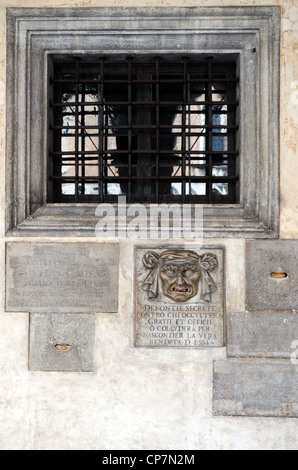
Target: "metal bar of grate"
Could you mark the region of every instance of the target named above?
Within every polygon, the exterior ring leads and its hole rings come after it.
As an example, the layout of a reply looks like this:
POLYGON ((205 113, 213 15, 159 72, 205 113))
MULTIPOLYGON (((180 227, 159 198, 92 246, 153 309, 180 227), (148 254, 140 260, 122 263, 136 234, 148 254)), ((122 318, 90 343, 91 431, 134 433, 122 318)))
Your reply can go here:
MULTIPOLYGON (((193 176, 191 181, 198 181, 202 182, 211 181, 224 182, 229 181, 233 181, 237 180, 238 176, 225 176, 221 177, 201 176, 193 176)), ((165 180, 176 181, 180 181, 182 177, 172 176, 132 176, 130 180, 141 181, 149 181, 158 179, 160 181, 165 180)), ((71 177, 66 177, 60 176, 62 177, 51 177, 55 180, 72 181, 85 181, 89 180, 93 181, 97 181, 97 177, 87 176, 71 177)), ((127 180, 127 178, 118 176, 112 177, 108 176, 104 176, 103 179, 109 181, 127 180)))
MULTIPOLYGON (((157 106, 157 101, 140 100, 136 100, 132 101, 106 101, 105 105, 140 105, 157 106)), ((212 100, 211 92, 209 99, 202 101, 193 101, 183 100, 183 105, 212 105, 215 103, 212 100)), ((90 102, 78 101, 68 102, 68 107, 75 106, 90 106, 90 102)), ((181 101, 159 101, 159 106, 168 105, 177 105, 177 106, 181 105, 181 101)), ((222 106, 226 105, 233 106, 239 106, 239 101, 223 101, 219 104, 222 106)), ((50 105, 52 107, 65 107, 64 103, 51 102, 50 105)), ((103 102, 99 101, 94 101, 96 102, 92 102, 92 105, 101 106, 103 102)), ((182 85, 187 85, 185 81, 182 85)), ((208 82, 209 84, 212 82, 208 82)))
MULTIPOLYGON (((206 100, 211 103, 211 105, 208 105, 208 111, 206 115, 208 126, 207 132, 208 134, 207 140, 208 160, 208 170, 207 168, 208 176, 210 177, 212 173, 212 148, 213 144, 212 127, 213 122, 212 105, 212 84, 211 80, 212 76, 212 62, 213 58, 209 56, 208 61, 208 81, 206 84, 206 100)), ((208 199, 212 204, 212 184, 209 178, 207 186, 208 199)))
POLYGON ((131 202, 132 198, 132 142, 132 59, 130 56, 128 59, 128 192, 127 196, 128 198, 128 202, 131 202))
MULTIPOLYGON (((67 155, 72 155, 76 154, 77 155, 98 155, 98 150, 92 151, 76 151, 78 152, 70 151, 58 151, 50 152, 50 156, 67 155)), ((101 151, 104 154, 127 154, 127 150, 109 149, 101 151)), ((234 155, 236 156, 240 153, 237 151, 217 151, 213 150, 212 153, 214 155, 223 155, 221 154, 230 155, 234 155)), ((211 152, 203 150, 195 151, 187 151, 187 155, 209 155, 211 152)), ((170 154, 177 155, 179 151, 171 150, 160 150, 159 153, 162 154, 170 154)), ((150 150, 142 150, 142 153, 151 154, 156 154, 156 149, 150 150)), ((136 149, 131 151, 132 154, 140 154, 139 150, 136 149)))
MULTIPOLYGON (((159 80, 155 79, 146 80, 142 79, 136 80, 131 80, 131 84, 138 84, 143 83, 141 84, 172 83, 176 83, 174 84, 181 83, 205 83, 209 81, 214 81, 214 78, 209 79, 207 78, 187 79, 186 82, 183 78, 181 79, 168 79, 164 80, 160 79, 159 80)), ((53 78, 49 80, 51 84, 56 83, 77 83, 77 80, 65 79, 55 79, 53 78)), ((238 83, 240 79, 236 78, 223 78, 217 77, 216 81, 225 83, 229 82, 238 83)), ((125 80, 110 80, 106 79, 103 83, 110 84, 125 84, 128 82, 125 80)), ((100 80, 92 80, 80 79, 79 83, 90 83, 94 84, 95 83, 100 84, 104 81, 100 80)))
MULTIPOLYGON (((78 159, 79 151, 79 133, 76 133, 75 136, 75 202, 77 203, 79 199, 79 163, 78 159)), ((79 98, 79 61, 78 59, 75 63, 76 82, 75 93, 75 101, 78 102, 79 98)), ((77 126, 82 123, 79 120, 79 104, 75 106, 75 125, 77 126)))

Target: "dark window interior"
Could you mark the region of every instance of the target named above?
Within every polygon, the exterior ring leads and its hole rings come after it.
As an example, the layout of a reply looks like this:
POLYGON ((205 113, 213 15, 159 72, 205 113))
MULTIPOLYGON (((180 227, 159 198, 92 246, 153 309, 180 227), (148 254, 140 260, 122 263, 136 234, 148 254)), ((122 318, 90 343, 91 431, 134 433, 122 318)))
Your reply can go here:
POLYGON ((51 60, 49 167, 48 202, 58 203, 113 202, 121 195, 127 195, 127 202, 156 203, 168 202, 218 204, 237 204, 238 182, 238 77, 236 60, 211 57, 206 58, 165 56, 155 57, 141 56, 127 57, 120 56, 79 58, 58 57, 51 60))

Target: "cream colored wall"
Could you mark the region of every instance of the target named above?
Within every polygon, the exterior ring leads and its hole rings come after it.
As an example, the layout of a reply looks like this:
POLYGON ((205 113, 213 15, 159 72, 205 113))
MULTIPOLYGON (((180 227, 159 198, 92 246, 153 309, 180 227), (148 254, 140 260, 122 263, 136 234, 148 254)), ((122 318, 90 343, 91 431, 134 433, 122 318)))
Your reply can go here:
MULTIPOLYGON (((97 7, 154 6, 158 7, 181 6, 243 6, 280 5, 282 9, 281 92, 281 238, 298 238, 298 198, 297 185, 298 164, 297 151, 298 129, 298 0, 216 0, 166 0, 111 0, 107 1, 89 0, 74 1, 60 0, 0 0, 0 36, 2 46, 0 52, 0 224, 0 288, 2 311, 0 315, 0 449, 234 449, 296 449, 298 444, 297 419, 237 418, 212 417, 211 410, 212 380, 212 360, 224 357, 224 351, 138 350, 133 347, 132 253, 134 248, 130 241, 121 242, 120 311, 118 315, 97 315, 97 373, 91 374, 29 372, 27 364, 28 350, 28 314, 22 313, 15 314, 3 312, 4 287, 5 131, 5 8, 10 7, 97 7)), ((226 246, 227 308, 231 311, 244 310, 244 241, 228 240, 207 240, 226 246)))

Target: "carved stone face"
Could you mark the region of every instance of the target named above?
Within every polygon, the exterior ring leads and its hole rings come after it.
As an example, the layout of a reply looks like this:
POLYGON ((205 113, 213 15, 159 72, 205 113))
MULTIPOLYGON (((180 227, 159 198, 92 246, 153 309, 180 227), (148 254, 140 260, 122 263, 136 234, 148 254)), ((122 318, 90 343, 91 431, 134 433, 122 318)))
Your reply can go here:
POLYGON ((164 295, 177 302, 185 302, 197 295, 199 282, 201 275, 201 269, 199 264, 199 260, 191 259, 184 258, 186 259, 180 258, 181 259, 164 260, 161 262, 160 273, 164 295))

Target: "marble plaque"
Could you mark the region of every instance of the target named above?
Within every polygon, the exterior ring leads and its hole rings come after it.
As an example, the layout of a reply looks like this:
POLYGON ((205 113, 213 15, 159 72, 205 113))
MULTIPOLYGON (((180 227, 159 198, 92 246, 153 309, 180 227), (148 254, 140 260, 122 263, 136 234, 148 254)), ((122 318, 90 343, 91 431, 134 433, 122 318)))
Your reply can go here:
POLYGON ((172 248, 157 247, 151 248, 139 246, 136 250, 135 269, 135 344, 139 347, 192 347, 196 348, 219 347, 224 346, 224 287, 223 273, 224 253, 223 248, 217 248, 209 247, 200 249, 172 248))
POLYGON ((6 311, 27 311, 33 313, 95 313, 118 312, 118 288, 119 250, 118 245, 114 244, 82 243, 64 243, 8 242, 6 249, 6 311))

